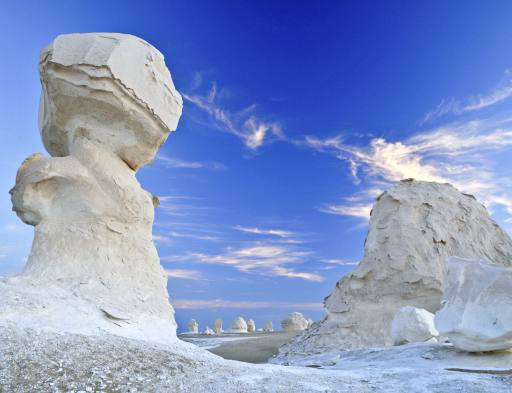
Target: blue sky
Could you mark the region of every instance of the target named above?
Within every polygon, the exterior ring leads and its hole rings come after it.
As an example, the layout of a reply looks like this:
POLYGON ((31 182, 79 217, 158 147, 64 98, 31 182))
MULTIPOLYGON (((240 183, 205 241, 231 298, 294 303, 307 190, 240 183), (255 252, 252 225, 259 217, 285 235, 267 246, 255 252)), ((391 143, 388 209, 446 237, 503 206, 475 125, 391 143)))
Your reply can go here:
POLYGON ((59 33, 109 31, 137 34, 163 52, 176 86, 184 97, 184 112, 177 131, 170 136, 153 164, 140 170, 137 176, 145 188, 162 198, 153 229, 162 264, 170 276, 168 287, 181 331, 191 317, 198 319, 201 329, 219 316, 228 322, 238 315, 255 319, 259 327, 269 318, 277 324, 290 311, 301 311, 317 320, 323 317, 322 300, 361 257, 369 210, 376 196, 398 179, 410 177, 452 183, 463 191, 475 194, 505 230, 512 231, 512 50, 511 2, 499 1, 482 3, 461 1, 401 2, 270 2, 137 2, 5 1, 0 4, 1 95, 0 116, 0 275, 21 272, 32 241, 32 228, 21 223, 12 212, 8 191, 14 184, 16 170, 27 155, 43 149, 37 130, 37 111, 40 89, 37 70, 38 52, 59 33))

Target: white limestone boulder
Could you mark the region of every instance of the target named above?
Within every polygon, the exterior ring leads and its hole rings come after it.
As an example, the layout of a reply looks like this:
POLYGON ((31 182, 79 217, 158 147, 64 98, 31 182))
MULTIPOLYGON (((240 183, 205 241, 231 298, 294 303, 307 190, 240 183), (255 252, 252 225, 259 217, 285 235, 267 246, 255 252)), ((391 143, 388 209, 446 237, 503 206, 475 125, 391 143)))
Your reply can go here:
POLYGON ((246 321, 241 317, 237 317, 233 322, 231 326, 231 330, 229 330, 233 333, 247 333, 248 331, 248 327, 246 321))
POLYGON ((461 193, 451 185, 424 181, 406 180, 398 183, 378 198, 371 212, 368 232, 364 246, 364 256, 354 271, 348 274, 339 281, 330 296, 325 299, 326 318, 280 348, 280 353, 291 357, 343 348, 348 349, 392 345, 391 322, 399 308, 410 305, 434 313, 441 307, 442 287, 446 272, 445 260, 450 256, 485 258, 500 266, 510 266, 512 262, 512 240, 491 218, 485 208, 473 196, 461 193))
POLYGON ((191 334, 198 334, 199 332, 199 326, 196 320, 195 319, 191 319, 188 324, 188 333, 191 334))
POLYGON ((283 331, 300 331, 305 330, 308 326, 308 322, 302 313, 298 312, 291 312, 281 323, 283 331))
POLYGON ((216 334, 221 334, 223 331, 222 326, 223 328, 223 320, 221 319, 216 319, 214 322, 214 327, 213 329, 216 334))
POLYGON ((310 328, 314 323, 314 321, 310 318, 308 318, 306 319, 307 323, 307 328, 310 328))
POLYGON ((272 332, 274 331, 273 326, 273 324, 271 320, 268 320, 265 325, 263 329, 264 332, 272 332))
POLYGON ((22 221, 35 227, 33 245, 23 273, 17 277, 0 280, 0 324, 13 324, 20 327, 92 335, 107 333, 160 342, 176 341, 176 326, 173 309, 169 302, 167 288, 167 277, 161 266, 152 236, 154 208, 159 201, 141 187, 136 177, 136 169, 152 161, 160 146, 175 128, 182 109, 181 97, 175 89, 161 54, 145 41, 129 35, 105 33, 59 35, 41 54, 39 67, 42 87, 39 127, 44 144, 52 158, 35 153, 24 161, 18 171, 14 188, 10 192, 14 211, 22 221))
POLYGON ((457 349, 473 352, 491 351, 508 349, 512 348, 512 269, 490 265, 486 261, 451 257, 448 261, 448 271, 445 283, 442 302, 443 306, 436 314, 435 319, 436 327, 442 336, 446 336, 457 349))
POLYGON ((395 345, 399 345, 407 343, 423 342, 438 336, 439 334, 434 325, 434 314, 431 313, 424 309, 420 309, 410 306, 406 306, 397 311, 392 321, 391 326, 391 336, 395 345))
POLYGON ((256 331, 256 328, 254 320, 250 319, 248 320, 247 321, 247 331, 250 333, 252 333, 256 331))

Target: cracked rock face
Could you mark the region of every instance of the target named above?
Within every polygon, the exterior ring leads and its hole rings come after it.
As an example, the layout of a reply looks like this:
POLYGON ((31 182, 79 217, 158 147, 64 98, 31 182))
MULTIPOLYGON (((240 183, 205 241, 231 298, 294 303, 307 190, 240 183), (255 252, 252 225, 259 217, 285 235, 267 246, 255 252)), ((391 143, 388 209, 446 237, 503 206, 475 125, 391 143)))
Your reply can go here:
POLYGON ((442 303, 443 307, 436 313, 435 320, 436 327, 442 335, 447 336, 457 349, 473 352, 503 350, 512 348, 512 293, 511 289, 512 277, 512 269, 492 266, 482 261, 451 257, 448 261, 448 271, 444 286, 442 303))
POLYGON ((368 233, 364 248, 364 256, 354 271, 341 279, 332 293, 325 301, 327 316, 321 323, 314 325, 280 349, 281 355, 292 357, 299 354, 318 353, 334 349, 347 349, 394 344, 391 335, 391 321, 398 310, 405 306, 421 307, 434 314, 439 308, 446 271, 445 261, 448 256, 475 257, 503 266, 509 266, 512 262, 512 242, 508 235, 490 218, 485 208, 472 196, 461 193, 449 184, 409 180, 399 182, 377 199, 371 214, 368 233))
POLYGON ((39 66, 42 86, 40 109, 40 133, 51 158, 35 153, 25 160, 18 171, 15 186, 11 191, 13 209, 22 221, 35 227, 34 241, 24 272, 16 277, 0 280, 0 298, 5 299, 0 306, 0 322, 30 327, 86 334, 97 334, 103 331, 130 337, 162 341, 175 340, 174 312, 168 300, 166 276, 159 263, 159 258, 152 237, 155 198, 141 187, 136 178, 136 169, 152 161, 159 147, 176 127, 182 108, 181 97, 175 89, 161 54, 145 41, 131 35, 102 33, 60 35, 41 54, 39 66))

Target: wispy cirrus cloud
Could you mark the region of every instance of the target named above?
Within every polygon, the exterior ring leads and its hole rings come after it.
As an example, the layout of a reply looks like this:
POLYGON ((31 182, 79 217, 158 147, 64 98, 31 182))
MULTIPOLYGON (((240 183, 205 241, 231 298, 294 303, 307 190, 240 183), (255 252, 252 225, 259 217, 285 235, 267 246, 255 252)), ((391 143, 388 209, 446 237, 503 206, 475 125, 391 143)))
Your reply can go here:
POLYGON ((182 262, 186 261, 195 263, 219 265, 229 266, 241 272, 248 273, 253 273, 271 277, 276 277, 299 278, 308 281, 320 282, 325 279, 317 273, 311 272, 297 271, 288 267, 290 265, 294 265, 304 263, 306 259, 311 253, 310 251, 297 250, 287 246, 272 244, 260 244, 241 248, 227 248, 224 253, 212 254, 193 252, 183 255, 162 257, 161 260, 165 262, 182 262))
POLYGON ((448 114, 460 115, 465 113, 477 111, 498 104, 512 96, 512 70, 506 70, 502 79, 498 86, 493 89, 487 94, 474 96, 464 99, 458 99, 452 98, 446 99, 442 99, 440 103, 432 110, 425 115, 421 123, 427 123, 448 114))
POLYGON ((223 163, 212 161, 203 162, 199 161, 188 161, 168 156, 162 153, 159 153, 156 158, 158 162, 160 162, 166 167, 170 168, 193 169, 205 169, 217 171, 221 171, 226 169, 226 167, 223 163))
POLYGON ((512 116, 504 114, 497 117, 469 120, 462 122, 453 122, 413 136, 404 140, 390 141, 383 138, 373 138, 367 146, 357 146, 345 143, 342 136, 323 139, 312 136, 306 137, 305 144, 318 151, 327 152, 348 163, 351 172, 358 182, 363 181, 361 193, 339 203, 330 203, 320 208, 321 211, 332 214, 344 215, 367 219, 371 205, 378 194, 395 182, 407 178, 413 178, 421 180, 451 183, 461 191, 474 194, 488 207, 501 206, 512 216, 512 194, 504 185, 510 183, 510 179, 498 172, 493 163, 496 153, 512 150, 512 116))
POLYGON ((165 271, 168 277, 171 278, 177 279, 196 280, 205 280, 205 279, 200 271, 196 270, 182 269, 166 269, 165 271))
POLYGON ((194 105, 208 116, 212 125, 216 128, 225 132, 231 133, 241 139, 245 146, 251 150, 255 151, 267 141, 274 139, 283 139, 284 136, 281 125, 277 122, 263 120, 255 114, 256 105, 252 105, 237 112, 232 112, 222 108, 218 102, 218 97, 217 84, 213 82, 210 89, 207 94, 203 95, 197 94, 189 94, 182 92, 184 99, 194 105))
POLYGON ((239 225, 234 228, 239 231, 252 234, 277 236, 283 238, 287 238, 292 237, 296 234, 295 233, 287 230, 277 229, 265 229, 254 227, 244 227, 239 225))
POLYGON ((258 301, 225 300, 223 299, 171 299, 171 303, 175 309, 215 309, 219 308, 236 309, 241 309, 245 310, 250 309, 273 309, 316 310, 323 310, 323 303, 305 303, 258 301))

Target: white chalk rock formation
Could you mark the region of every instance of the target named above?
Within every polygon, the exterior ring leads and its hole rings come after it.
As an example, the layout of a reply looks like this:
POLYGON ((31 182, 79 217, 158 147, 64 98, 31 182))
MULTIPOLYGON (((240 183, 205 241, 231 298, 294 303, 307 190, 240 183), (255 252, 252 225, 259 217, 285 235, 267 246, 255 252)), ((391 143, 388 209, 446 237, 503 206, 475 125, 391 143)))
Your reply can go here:
POLYGON ((252 333, 256 331, 256 328, 254 320, 250 319, 247 322, 247 331, 250 333, 252 333))
POLYGON ((391 322, 398 309, 408 305, 424 309, 433 313, 439 309, 446 267, 445 262, 448 256, 476 257, 492 261, 498 265, 509 266, 512 262, 512 242, 508 235, 490 218, 485 208, 473 196, 461 193, 451 185, 420 181, 408 180, 399 182, 377 199, 370 216, 369 228, 364 247, 364 257, 354 271, 341 279, 332 294, 325 300, 326 318, 281 348, 281 353, 291 356, 297 354, 318 353, 335 348, 347 349, 394 344, 391 335, 391 322))
POLYGON ((392 321, 391 326, 391 336, 395 345, 400 345, 408 343, 423 342, 439 335, 439 334, 434 325, 434 315, 426 310, 417 308, 410 306, 406 306, 397 311, 392 321))
POLYGON ((442 336, 447 336, 456 348, 467 351, 474 352, 502 350, 512 348, 512 269, 494 266, 480 260, 473 260, 451 257, 448 261, 448 272, 445 282, 441 309, 436 313, 435 320, 436 327, 442 336))
POLYGON ((213 329, 216 334, 221 334, 223 331, 222 327, 223 325, 223 320, 221 319, 216 319, 214 322, 214 327, 213 329))
POLYGON ((202 333, 205 335, 213 335, 215 334, 214 330, 213 330, 208 326, 206 326, 205 331, 202 333))
POLYGON ((191 319, 188 324, 188 333, 191 334, 198 334, 199 332, 199 326, 196 320, 195 319, 191 319))
POLYGON ((265 325, 263 329, 264 332, 273 332, 274 328, 273 330, 273 324, 271 320, 268 320, 265 325))
POLYGON ((298 331, 305 330, 308 326, 308 322, 302 313, 298 312, 291 312, 281 323, 282 327, 284 331, 298 331))
POLYGON ((308 318, 306 319, 307 323, 307 328, 310 328, 314 323, 314 321, 310 318, 308 318))
POLYGON ((245 320, 241 317, 237 317, 233 322, 231 326, 231 330, 229 330, 233 333, 247 333, 248 331, 248 326, 245 320))
POLYGON ((182 108, 182 100, 175 88, 161 53, 145 41, 130 35, 106 33, 60 35, 41 53, 39 67, 42 89, 39 113, 39 126, 42 139, 51 159, 35 153, 24 161, 17 173, 15 186, 11 191, 13 209, 22 221, 36 228, 32 248, 24 272, 15 278, 0 280, 0 324, 10 323, 31 328, 87 334, 106 332, 131 337, 164 342, 175 340, 176 325, 166 289, 167 280, 152 240, 153 208, 159 201, 142 188, 136 178, 136 170, 152 161, 161 145, 176 127, 182 108))

